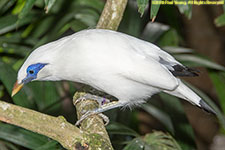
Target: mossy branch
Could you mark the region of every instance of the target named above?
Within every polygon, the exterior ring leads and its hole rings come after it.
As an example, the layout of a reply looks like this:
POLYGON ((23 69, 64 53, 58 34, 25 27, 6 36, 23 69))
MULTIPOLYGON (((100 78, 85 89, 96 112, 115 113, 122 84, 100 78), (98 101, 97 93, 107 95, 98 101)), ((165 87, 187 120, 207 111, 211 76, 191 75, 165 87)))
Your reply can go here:
MULTIPOLYGON (((92 116, 82 122, 82 128, 80 129, 66 121, 66 120, 63 116, 55 117, 48 115, 32 110, 22 107, 11 104, 1 101, 0 102, 0 120, 4 122, 18 126, 37 133, 47 136, 57 141, 65 148, 70 150, 74 150, 83 148, 89 148, 93 150, 99 149, 104 150, 111 150, 113 149, 110 142, 108 135, 104 127, 104 123, 103 123, 102 119, 97 116, 92 116)), ((88 110, 93 109, 97 107, 96 102, 91 100, 87 100, 81 102, 76 105, 78 111, 76 112, 80 115, 83 110, 88 110)), ((74 101, 84 93, 76 93, 74 99, 75 97, 74 101)))
POLYGON ((56 117, 51 116, 32 110, 18 106, 1 101, 0 102, 0 120, 4 122, 18 126, 37 133, 42 134, 51 138, 57 141, 64 147, 68 149, 74 150, 75 149, 75 145, 78 141, 79 143, 84 142, 84 137, 86 136, 80 129, 73 125, 67 122, 62 116, 56 117))
MULTIPOLYGON (((81 122, 80 130, 81 128, 81 130, 86 132, 90 136, 92 137, 89 144, 95 149, 108 150, 113 150, 108 134, 105 128, 104 122, 103 122, 102 118, 97 115, 94 115, 90 116, 81 122)), ((78 119, 80 119, 80 118, 83 114, 84 113, 90 110, 92 110, 98 108, 99 104, 95 101, 93 100, 89 100, 81 101, 75 104, 75 101, 84 95, 86 93, 80 92, 76 92, 73 99, 74 104, 76 107, 78 119)), ((89 138, 90 140, 90 137, 89 138)))

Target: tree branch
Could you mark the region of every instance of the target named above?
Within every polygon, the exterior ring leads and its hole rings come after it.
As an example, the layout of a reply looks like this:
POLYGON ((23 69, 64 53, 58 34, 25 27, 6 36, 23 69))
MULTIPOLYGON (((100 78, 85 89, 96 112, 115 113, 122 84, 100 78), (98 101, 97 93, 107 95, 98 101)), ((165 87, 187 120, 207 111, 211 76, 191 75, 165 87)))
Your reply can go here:
MULTIPOLYGON (((93 137, 89 144, 95 149, 109 150, 113 150, 108 134, 105 128, 104 122, 103 122, 102 118, 97 115, 92 115, 82 121, 80 129, 86 132, 90 135, 93 135, 93 137)), ((73 99, 74 104, 76 107, 78 119, 80 119, 80 118, 83 114, 84 113, 90 110, 92 110, 98 108, 99 104, 95 101, 93 100, 89 100, 81 101, 76 104, 75 105, 75 101, 84 95, 86 93, 80 92, 76 92, 73 99)))
POLYGON ((75 126, 67 122, 64 117, 60 116, 59 117, 55 117, 44 114, 25 108, 11 104, 1 101, 0 102, 0 120, 7 123, 15 125, 37 133, 42 134, 51 138, 57 141, 64 147, 68 149, 74 150, 75 148, 75 144, 78 143, 85 142, 84 139, 86 135, 78 128, 75 126))
MULTIPOLYGON (((7 123, 12 124, 43 135, 47 136, 57 141, 65 148, 71 150, 89 148, 94 150, 98 149, 107 150, 111 150, 113 149, 110 142, 108 135, 105 129, 104 124, 102 120, 98 115, 92 116, 82 122, 81 129, 80 129, 66 121, 65 117, 59 116, 60 117, 55 117, 48 115, 32 110, 11 104, 1 101, 0 102, 0 120, 7 123)), ((99 106, 95 101, 91 100, 87 100, 81 102, 76 105, 78 116, 81 116, 81 112, 93 109, 99 106)), ((85 93, 79 93, 77 92, 74 97, 74 101, 85 93)))
POLYGON ((98 22, 97 28, 106 29, 117 30, 117 27, 118 29, 120 23, 123 16, 124 11, 126 7, 127 3, 128 0, 107 0, 100 18, 98 22))

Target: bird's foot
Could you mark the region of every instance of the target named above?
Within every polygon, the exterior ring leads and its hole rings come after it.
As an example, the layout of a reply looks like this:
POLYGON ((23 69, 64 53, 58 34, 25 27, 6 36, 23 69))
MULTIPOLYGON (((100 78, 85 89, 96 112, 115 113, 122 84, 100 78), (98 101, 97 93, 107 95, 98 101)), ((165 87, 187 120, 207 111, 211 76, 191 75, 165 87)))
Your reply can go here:
POLYGON ((81 122, 85 119, 92 115, 98 114, 103 120, 105 123, 106 126, 109 122, 109 118, 103 114, 99 112, 102 112, 100 111, 102 106, 108 103, 110 103, 110 100, 109 100, 105 98, 94 95, 87 93, 86 94, 82 96, 75 101, 75 105, 76 104, 80 102, 88 99, 90 100, 94 100, 98 102, 99 106, 99 108, 95 110, 89 111, 85 113, 82 116, 76 123, 75 125, 77 126, 80 125, 81 122))
POLYGON ((78 126, 80 125, 82 121, 85 121, 83 120, 91 116, 92 115, 96 115, 97 114, 103 119, 105 126, 109 123, 109 118, 105 115, 101 113, 97 113, 94 109, 94 111, 89 111, 87 112, 83 115, 82 116, 76 123, 75 125, 78 126))
POLYGON ((76 123, 75 125, 77 126, 80 125, 81 122, 88 117, 92 115, 98 114, 104 121, 106 126, 109 122, 109 118, 106 116, 102 114, 102 112, 115 108, 120 107, 125 105, 126 104, 119 101, 112 101, 114 102, 107 103, 103 105, 100 105, 100 107, 94 110, 86 112, 76 123))
POLYGON ((88 99, 97 101, 100 107, 105 104, 110 103, 110 100, 109 100, 105 98, 94 95, 87 93, 86 94, 82 96, 75 101, 75 104, 79 103, 80 101, 87 100, 88 99))

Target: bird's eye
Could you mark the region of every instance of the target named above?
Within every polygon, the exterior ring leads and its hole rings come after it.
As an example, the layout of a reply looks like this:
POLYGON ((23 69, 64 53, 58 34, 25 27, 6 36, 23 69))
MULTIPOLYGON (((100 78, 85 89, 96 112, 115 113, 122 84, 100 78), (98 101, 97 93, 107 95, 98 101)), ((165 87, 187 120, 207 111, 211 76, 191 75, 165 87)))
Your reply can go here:
POLYGON ((33 74, 35 72, 33 70, 29 70, 29 74, 33 74))

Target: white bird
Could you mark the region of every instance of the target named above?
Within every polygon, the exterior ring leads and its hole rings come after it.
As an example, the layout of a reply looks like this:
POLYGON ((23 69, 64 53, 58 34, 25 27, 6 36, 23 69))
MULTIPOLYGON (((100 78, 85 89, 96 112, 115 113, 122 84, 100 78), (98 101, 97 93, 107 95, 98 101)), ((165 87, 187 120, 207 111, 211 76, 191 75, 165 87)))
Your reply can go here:
POLYGON ((49 43, 38 48, 33 51, 26 60, 18 72, 17 81, 13 89, 12 96, 16 94, 22 87, 26 83, 37 80, 45 81, 48 80, 54 81, 65 80, 77 82, 89 85, 101 91, 103 91, 119 99, 118 102, 104 107, 104 105, 94 112, 99 113, 116 107, 137 105, 142 103, 156 93, 163 92, 173 95, 188 101, 197 106, 210 112, 215 113, 201 98, 183 83, 178 77, 181 76, 197 76, 197 73, 193 70, 186 67, 173 58, 173 57, 155 45, 150 43, 122 33, 114 31, 101 29, 90 29, 81 31, 53 42, 49 43))

